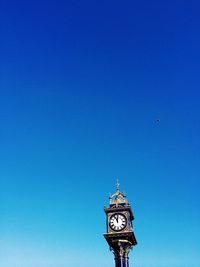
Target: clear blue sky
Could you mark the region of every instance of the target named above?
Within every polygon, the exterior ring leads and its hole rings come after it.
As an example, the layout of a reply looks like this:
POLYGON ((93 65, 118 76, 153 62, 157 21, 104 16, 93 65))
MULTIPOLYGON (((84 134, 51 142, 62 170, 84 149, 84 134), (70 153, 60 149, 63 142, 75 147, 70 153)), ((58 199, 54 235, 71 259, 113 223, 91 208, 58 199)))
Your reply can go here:
POLYGON ((109 193, 115 191, 116 178, 120 178, 121 188, 126 193, 135 213, 134 227, 138 244, 130 254, 130 266, 141 267, 200 267, 200 189, 200 30, 199 1, 171 1, 146 0, 136 1, 88 1, 2 0, 0 11, 1 37, 0 46, 0 212, 0 267, 107 267, 114 266, 114 260, 102 235, 105 231, 105 218, 103 207, 108 204, 109 193), (161 123, 155 122, 158 117, 161 123))

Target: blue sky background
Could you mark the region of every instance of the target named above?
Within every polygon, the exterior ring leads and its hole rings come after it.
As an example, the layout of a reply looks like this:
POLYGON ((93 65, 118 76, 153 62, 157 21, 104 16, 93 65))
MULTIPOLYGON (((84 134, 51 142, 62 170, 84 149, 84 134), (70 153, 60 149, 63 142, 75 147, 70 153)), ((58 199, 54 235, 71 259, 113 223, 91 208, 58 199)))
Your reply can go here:
POLYGON ((0 51, 0 195, 0 267, 107 267, 114 266, 114 260, 102 235, 105 231, 105 215, 102 208, 108 204, 109 193, 115 191, 116 178, 120 178, 121 188, 126 193, 135 213, 134 227, 138 244, 130 254, 130 266, 143 267, 200 267, 200 197, 199 190, 200 162, 200 90, 200 30, 199 1, 149 1, 145 0, 137 1, 44 1, 2 0, 0 11, 1 34, 0 51), (160 117, 160 123, 155 122, 160 117))

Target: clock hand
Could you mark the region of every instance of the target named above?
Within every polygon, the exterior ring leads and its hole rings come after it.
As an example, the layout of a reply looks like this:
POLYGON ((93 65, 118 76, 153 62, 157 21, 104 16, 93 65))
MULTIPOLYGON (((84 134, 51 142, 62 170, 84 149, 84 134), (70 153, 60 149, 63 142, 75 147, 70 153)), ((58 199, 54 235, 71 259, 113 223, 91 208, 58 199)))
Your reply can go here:
POLYGON ((115 216, 115 217, 118 224, 118 215, 115 216))

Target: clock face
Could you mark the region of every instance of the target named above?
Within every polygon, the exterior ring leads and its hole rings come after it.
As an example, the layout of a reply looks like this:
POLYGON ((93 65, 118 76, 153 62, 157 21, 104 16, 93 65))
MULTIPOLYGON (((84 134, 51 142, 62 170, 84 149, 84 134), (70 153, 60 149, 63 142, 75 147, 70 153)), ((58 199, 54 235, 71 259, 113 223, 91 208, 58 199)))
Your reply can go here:
POLYGON ((126 215, 124 215, 120 213, 116 213, 112 215, 109 220, 109 225, 111 229, 115 231, 119 231, 123 230, 126 226, 127 224, 127 220, 125 216, 126 215))

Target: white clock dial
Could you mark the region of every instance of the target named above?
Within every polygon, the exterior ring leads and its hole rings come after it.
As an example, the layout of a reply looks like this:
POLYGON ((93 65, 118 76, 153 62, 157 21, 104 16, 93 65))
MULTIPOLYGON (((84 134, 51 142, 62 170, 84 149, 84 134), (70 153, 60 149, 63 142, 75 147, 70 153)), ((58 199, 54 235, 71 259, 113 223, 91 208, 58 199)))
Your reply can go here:
POLYGON ((111 229, 115 231, 119 231, 123 230, 126 226, 127 224, 127 220, 125 216, 123 214, 119 213, 117 213, 113 214, 110 218, 109 223, 111 229))

